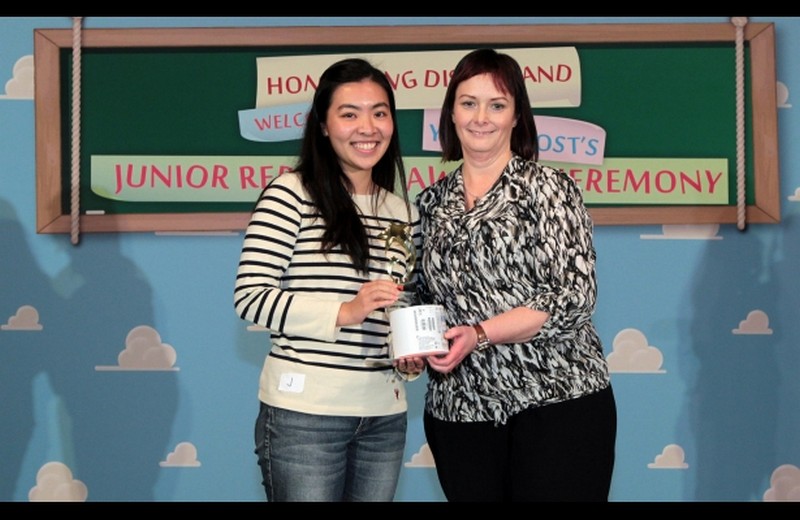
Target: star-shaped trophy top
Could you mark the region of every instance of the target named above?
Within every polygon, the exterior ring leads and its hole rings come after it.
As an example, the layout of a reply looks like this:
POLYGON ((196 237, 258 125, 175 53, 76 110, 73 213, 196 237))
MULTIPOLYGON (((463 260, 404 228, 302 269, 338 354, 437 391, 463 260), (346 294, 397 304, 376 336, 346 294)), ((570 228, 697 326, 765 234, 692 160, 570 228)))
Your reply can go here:
POLYGON ((417 252, 413 241, 411 225, 396 222, 391 224, 377 236, 385 241, 385 254, 389 260, 388 273, 397 283, 407 283, 411 276, 416 262, 417 252), (394 274, 394 266, 403 260, 404 274, 399 280, 394 274), (398 257, 395 251, 392 251, 393 246, 403 251, 402 257, 398 257))

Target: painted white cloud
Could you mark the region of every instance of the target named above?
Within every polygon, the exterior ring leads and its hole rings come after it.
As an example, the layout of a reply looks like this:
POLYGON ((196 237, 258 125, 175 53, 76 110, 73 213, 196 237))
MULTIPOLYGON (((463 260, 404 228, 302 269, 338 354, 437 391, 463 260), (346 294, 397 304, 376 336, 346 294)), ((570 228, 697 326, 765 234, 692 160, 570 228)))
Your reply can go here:
POLYGON ((88 490, 84 483, 79 480, 74 479, 71 470, 61 462, 48 462, 39 469, 36 478, 36 485, 28 492, 28 499, 32 502, 48 501, 71 502, 85 502, 88 495, 88 490))
POLYGON ((160 467, 199 467, 201 464, 197 458, 197 448, 190 442, 182 442, 177 444, 175 450, 169 454, 164 461, 159 462, 160 467))
POLYGON ((613 341, 613 350, 607 357, 610 372, 615 373, 621 372, 634 373, 666 373, 661 367, 663 362, 663 355, 659 349, 649 345, 646 337, 639 329, 629 328, 621 331, 616 335, 613 341))
POLYGON ((127 335, 125 348, 118 356, 118 366, 96 366, 94 370, 101 371, 176 371, 180 369, 173 366, 177 357, 175 349, 167 343, 162 343, 161 338, 157 331, 151 327, 143 325, 133 328, 127 335))
POLYGON ((739 322, 739 327, 731 330, 733 334, 752 335, 771 335, 773 331, 769 326, 769 320, 768 316, 764 311, 758 310, 754 310, 747 314, 746 319, 739 322))
POLYGON ((778 108, 790 108, 793 106, 787 102, 789 97, 789 90, 787 86, 782 82, 778 81, 776 85, 777 101, 778 108))
POLYGON ((647 464, 648 468, 655 469, 684 469, 688 468, 688 464, 684 460, 684 451, 678 444, 671 444, 664 447, 661 454, 656 456, 654 462, 647 464))
POLYGON ((690 240, 721 240, 723 237, 717 235, 719 228, 719 224, 703 224, 701 225, 663 225, 662 230, 663 234, 644 234, 640 235, 640 239, 690 240))
POLYGON ((763 498, 764 502, 787 501, 791 501, 796 502, 800 501, 800 468, 790 464, 786 464, 780 466, 774 470, 770 480, 770 488, 764 493, 763 498))
POLYGON ((28 305, 23 305, 18 308, 15 315, 9 317, 7 323, 0 326, 0 329, 5 330, 38 331, 43 329, 43 327, 39 322, 39 313, 35 307, 28 305))
POLYGON ((405 467, 425 467, 423 468, 435 467, 435 462, 428 443, 424 443, 418 452, 412 455, 411 460, 405 463, 405 467))
POLYGON ((794 193, 786 198, 790 201, 796 202, 800 201, 800 188, 796 188, 794 193))
POLYGON ((32 55, 27 55, 18 59, 13 68, 12 74, 12 78, 6 82, 4 95, 0 95, 0 99, 22 99, 29 100, 34 98, 34 60, 32 55))

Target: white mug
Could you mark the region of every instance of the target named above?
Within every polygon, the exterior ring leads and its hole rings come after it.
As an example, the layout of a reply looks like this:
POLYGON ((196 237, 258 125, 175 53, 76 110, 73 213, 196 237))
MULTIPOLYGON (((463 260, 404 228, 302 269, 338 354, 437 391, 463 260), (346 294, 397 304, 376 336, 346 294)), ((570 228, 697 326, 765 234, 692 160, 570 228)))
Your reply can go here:
POLYGON ((389 313, 389 317, 391 329, 391 344, 393 360, 408 356, 424 356, 434 354, 446 354, 449 349, 448 341, 442 336, 447 329, 445 321, 445 312, 442 305, 415 305, 394 310, 389 313))

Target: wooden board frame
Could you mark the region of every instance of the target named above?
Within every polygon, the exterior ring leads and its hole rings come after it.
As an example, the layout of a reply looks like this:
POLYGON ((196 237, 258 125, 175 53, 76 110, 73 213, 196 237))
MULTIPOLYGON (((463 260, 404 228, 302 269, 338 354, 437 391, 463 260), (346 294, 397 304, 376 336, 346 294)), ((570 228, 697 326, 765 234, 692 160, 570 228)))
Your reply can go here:
MULTIPOLYGON (((472 46, 513 44, 730 42, 735 45, 736 27, 726 23, 664 24, 531 25, 298 27, 91 29, 82 31, 82 48, 147 47, 204 47, 293 46, 310 47, 328 45, 406 45, 463 44, 472 46)), ((34 34, 37 226, 37 233, 69 233, 71 228, 70 210, 62 207, 62 125, 60 50, 72 47, 73 34, 71 29, 35 29, 34 34)), ((751 223, 780 223, 779 175, 774 23, 751 23, 745 26, 745 40, 749 46, 753 128, 746 129, 753 138, 755 203, 746 207, 746 222, 751 223)), ((176 213, 80 215, 81 232, 136 232, 151 231, 174 232, 243 230, 247 225, 249 213, 232 212, 228 213, 176 213)), ((686 206, 589 208, 596 225, 737 223, 737 206, 686 206)))

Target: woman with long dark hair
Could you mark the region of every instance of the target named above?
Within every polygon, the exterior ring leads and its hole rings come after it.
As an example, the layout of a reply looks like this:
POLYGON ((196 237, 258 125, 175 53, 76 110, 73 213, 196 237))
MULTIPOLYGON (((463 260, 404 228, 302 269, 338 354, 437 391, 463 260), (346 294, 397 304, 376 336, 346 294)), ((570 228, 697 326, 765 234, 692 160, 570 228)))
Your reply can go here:
POLYGON ((405 446, 407 404, 404 381, 423 370, 422 358, 390 359, 388 307, 402 303, 403 287, 397 281, 415 268, 387 255, 386 229, 404 229, 417 246, 420 241, 416 208, 409 203, 397 129, 395 99, 386 75, 363 59, 353 58, 336 62, 322 73, 308 117, 299 158, 295 170, 278 176, 262 191, 245 234, 235 285, 234 306, 240 318, 270 329, 271 347, 262 369, 258 396, 261 403, 255 430, 256 450, 267 497, 269 501, 389 501, 394 498, 405 446))

